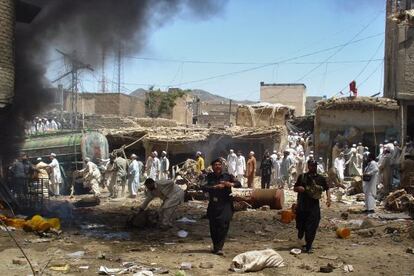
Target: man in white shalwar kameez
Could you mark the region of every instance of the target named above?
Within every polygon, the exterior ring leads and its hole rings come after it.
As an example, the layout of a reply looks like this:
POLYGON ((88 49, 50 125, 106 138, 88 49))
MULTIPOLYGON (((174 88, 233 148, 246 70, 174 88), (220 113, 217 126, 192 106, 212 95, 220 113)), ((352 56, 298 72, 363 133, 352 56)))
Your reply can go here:
POLYGON ((77 171, 83 176, 83 186, 86 188, 90 188, 96 197, 100 197, 100 190, 99 185, 102 180, 102 176, 100 171, 97 165, 91 161, 89 157, 85 157, 84 161, 85 163, 85 167, 81 170, 77 171))
POLYGON ((140 170, 136 155, 132 154, 130 157, 131 161, 128 168, 128 184, 129 196, 134 198, 137 194, 140 184, 140 170))
POLYGON ((272 170, 271 181, 271 185, 279 185, 281 176, 280 170, 281 160, 280 154, 275 150, 271 156, 270 157, 270 158, 272 162, 272 170))
POLYGON ((228 173, 236 177, 237 175, 236 170, 236 166, 237 156, 231 148, 227 157, 227 159, 228 173))
POLYGON ((146 188, 145 195, 145 199, 139 208, 139 212, 145 210, 151 201, 155 198, 160 198, 163 202, 159 209, 159 216, 160 228, 165 229, 172 227, 172 222, 174 219, 176 209, 180 204, 184 202, 184 192, 179 186, 175 184, 173 180, 163 180, 155 181, 151 178, 147 178, 144 184, 146 188))
POLYGON ((62 178, 61 174, 60 167, 58 160, 56 158, 56 154, 51 152, 50 157, 51 163, 47 164, 49 165, 47 166, 51 168, 50 181, 51 182, 50 189, 53 195, 58 196, 56 195, 60 195, 60 186, 62 182, 62 178))
POLYGON ((246 163, 245 158, 242 154, 241 151, 238 151, 237 155, 236 164, 236 176, 237 180, 241 183, 242 187, 244 186, 244 177, 246 170, 246 163))
POLYGON ((366 208, 365 212, 368 213, 374 213, 375 211, 376 201, 375 199, 377 191, 378 178, 378 174, 379 170, 377 162, 375 160, 375 156, 371 153, 368 158, 368 162, 367 166, 364 171, 363 191, 365 195, 365 208, 366 208), (369 180, 365 178, 368 176, 369 180))
POLYGON ((341 152, 338 157, 334 160, 334 167, 337 175, 339 179, 341 184, 342 184, 344 179, 345 163, 346 162, 344 157, 344 153, 342 152, 341 152))
POLYGON ((168 158, 167 155, 166 151, 162 151, 160 163, 160 168, 161 166, 160 173, 160 179, 163 180, 169 179, 169 171, 170 163, 168 158))
POLYGON ((155 180, 159 180, 160 172, 161 165, 160 160, 159 160, 157 151, 154 151, 152 155, 153 159, 150 170, 149 178, 151 178, 155 180))

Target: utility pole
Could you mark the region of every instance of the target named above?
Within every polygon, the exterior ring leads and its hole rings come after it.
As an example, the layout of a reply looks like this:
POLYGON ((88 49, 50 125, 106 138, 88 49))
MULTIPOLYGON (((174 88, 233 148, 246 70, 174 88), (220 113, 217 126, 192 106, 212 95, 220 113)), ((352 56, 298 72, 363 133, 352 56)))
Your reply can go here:
POLYGON ((105 93, 106 91, 106 86, 105 69, 105 62, 106 54, 106 50, 104 47, 102 50, 102 70, 101 83, 101 87, 102 93, 105 93))
POLYGON ((230 98, 229 103, 229 127, 231 123, 232 106, 232 101, 230 98))
POLYGON ((117 67, 118 65, 117 71, 118 69, 117 76, 117 92, 120 93, 121 91, 121 47, 120 45, 118 49, 117 60, 117 67))
POLYGON ((68 54, 56 49, 57 52, 64 56, 64 58, 70 61, 71 66, 71 70, 65 73, 56 79, 52 81, 52 83, 56 82, 71 74, 71 125, 72 129, 77 129, 78 127, 77 113, 78 93, 78 71, 82 69, 87 69, 93 71, 92 66, 84 63, 79 60, 75 50, 72 54, 68 54))

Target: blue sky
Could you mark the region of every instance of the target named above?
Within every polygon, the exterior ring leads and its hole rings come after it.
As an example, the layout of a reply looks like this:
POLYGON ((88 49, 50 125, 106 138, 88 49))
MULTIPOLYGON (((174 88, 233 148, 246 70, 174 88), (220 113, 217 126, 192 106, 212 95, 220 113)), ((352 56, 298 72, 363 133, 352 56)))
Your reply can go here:
MULTIPOLYGON (((206 90, 212 93, 239 100, 259 100, 259 85, 261 81, 268 83, 283 83, 298 82, 306 84, 308 95, 318 96, 326 95, 330 97, 336 95, 341 91, 348 92, 348 83, 355 79, 361 95, 368 96, 383 91, 383 71, 385 12, 385 0, 298 0, 292 1, 272 0, 230 0, 221 12, 209 18, 197 19, 183 12, 160 28, 153 28, 149 31, 145 48, 141 52, 122 58, 122 91, 128 93, 138 88, 147 88, 152 85, 163 90, 169 87, 175 87, 206 90)), ((98 70, 94 75, 85 72, 82 77, 82 89, 95 92, 100 86, 97 81, 101 76, 98 70)), ((105 70, 109 88, 114 88, 115 68, 110 56, 105 70)))

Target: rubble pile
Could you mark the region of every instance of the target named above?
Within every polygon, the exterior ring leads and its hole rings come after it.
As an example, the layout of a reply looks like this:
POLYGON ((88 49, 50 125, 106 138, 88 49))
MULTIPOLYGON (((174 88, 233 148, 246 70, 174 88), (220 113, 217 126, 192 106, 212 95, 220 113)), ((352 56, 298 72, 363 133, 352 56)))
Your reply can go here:
POLYGON ((354 108, 363 109, 361 108, 372 110, 374 109, 379 110, 387 110, 391 109, 398 110, 398 105, 397 101, 390 99, 384 98, 366 97, 362 97, 349 97, 333 98, 317 102, 316 109, 328 110, 329 109, 350 109, 354 108))
POLYGON ((409 194, 403 189, 392 192, 385 200, 385 207, 387 210, 394 211, 398 211, 400 212, 407 211, 412 208, 413 208, 414 202, 414 197, 410 194, 409 194))
POLYGON ((199 189, 199 178, 200 174, 196 171, 196 161, 192 159, 187 159, 183 164, 181 167, 178 167, 176 172, 177 178, 176 180, 177 184, 186 184, 188 189, 199 189))
POLYGON ((363 182, 361 177, 359 176, 354 176, 350 182, 350 186, 347 190, 347 194, 348 196, 355 195, 362 193, 363 193, 363 182))

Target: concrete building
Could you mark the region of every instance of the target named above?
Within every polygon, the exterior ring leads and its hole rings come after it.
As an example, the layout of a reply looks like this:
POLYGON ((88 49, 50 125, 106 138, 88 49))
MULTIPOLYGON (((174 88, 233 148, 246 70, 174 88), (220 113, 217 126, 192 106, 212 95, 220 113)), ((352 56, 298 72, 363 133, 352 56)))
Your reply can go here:
POLYGON ((393 1, 387 0, 386 13, 385 55, 384 72, 384 97, 395 99, 399 102, 400 107, 398 125, 401 133, 402 143, 407 135, 414 137, 414 61, 412 57, 414 56, 414 45, 411 40, 414 34, 414 21, 411 15, 414 10, 414 3, 410 0, 393 1))
POLYGON ((399 120, 399 107, 397 101, 391 99, 381 98, 360 97, 352 98, 343 98, 331 99, 318 102, 315 114, 314 127, 314 135, 315 151, 318 156, 326 158, 331 162, 331 152, 333 145, 337 142, 350 145, 360 142, 369 147, 371 152, 375 153, 379 144, 384 142, 385 139, 392 141, 399 138, 398 122, 399 120))
POLYGON ((306 115, 310 115, 314 114, 317 102, 324 99, 323 97, 319 96, 307 96, 306 99, 305 107, 305 111, 306 115))
MULTIPOLYGON (((78 93, 77 110, 79 114, 91 115, 95 114, 100 115, 113 115, 124 116, 145 117, 145 105, 143 101, 135 97, 119 93, 78 93)), ((72 94, 69 92, 64 92, 64 111, 72 112, 72 94)))
POLYGON ((306 85, 302 84, 289 83, 285 84, 267 84, 261 81, 260 86, 260 101, 265 102, 285 105, 294 107, 295 111, 295 116, 305 116, 306 89, 306 85))
POLYGON ((209 124, 215 126, 221 126, 228 125, 235 122, 236 114, 239 105, 232 102, 229 101, 225 102, 199 102, 199 114, 196 115, 197 120, 197 124, 201 125, 205 125, 209 124))

